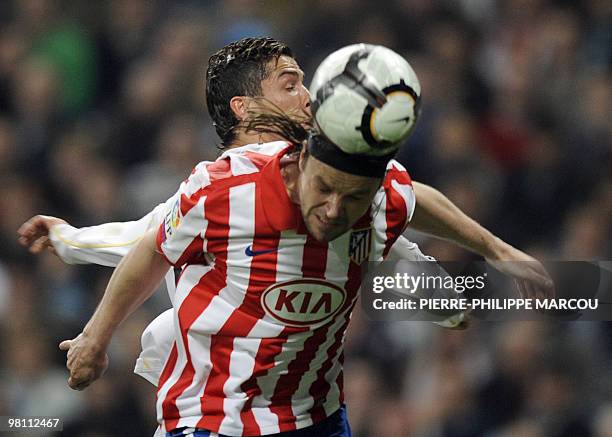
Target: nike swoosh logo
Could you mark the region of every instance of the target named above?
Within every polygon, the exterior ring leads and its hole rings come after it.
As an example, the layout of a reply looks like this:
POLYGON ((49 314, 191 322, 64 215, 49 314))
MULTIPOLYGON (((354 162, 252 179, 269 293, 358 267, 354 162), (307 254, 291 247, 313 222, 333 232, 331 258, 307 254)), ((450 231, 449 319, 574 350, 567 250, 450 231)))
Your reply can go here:
POLYGON ((245 250, 245 254, 250 257, 255 257, 253 256, 261 255, 274 252, 278 250, 279 249, 271 249, 255 251, 252 250, 252 246, 250 244, 245 250))

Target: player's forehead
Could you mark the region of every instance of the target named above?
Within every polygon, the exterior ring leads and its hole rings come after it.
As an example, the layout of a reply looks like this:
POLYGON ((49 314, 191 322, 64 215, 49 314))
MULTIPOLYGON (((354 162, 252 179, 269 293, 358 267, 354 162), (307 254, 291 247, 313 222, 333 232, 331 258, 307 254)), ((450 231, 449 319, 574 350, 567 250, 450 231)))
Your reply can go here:
POLYGON ((267 79, 272 80, 276 80, 289 75, 296 75, 302 81, 304 77, 304 73, 295 59, 287 55, 282 55, 277 58, 271 59, 267 64, 267 69, 268 75, 267 79))

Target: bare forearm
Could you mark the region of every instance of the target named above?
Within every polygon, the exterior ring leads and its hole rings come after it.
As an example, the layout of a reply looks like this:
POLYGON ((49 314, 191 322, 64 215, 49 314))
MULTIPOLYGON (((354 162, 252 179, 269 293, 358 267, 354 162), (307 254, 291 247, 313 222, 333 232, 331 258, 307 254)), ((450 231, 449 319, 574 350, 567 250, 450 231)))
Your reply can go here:
POLYGON ((416 207, 411 223, 412 228, 439 238, 446 239, 487 258, 496 258, 504 243, 490 232, 464 213, 444 195, 433 187, 413 181, 416 200, 416 207))
POLYGON ((165 258, 156 252, 155 241, 155 230, 146 233, 140 241, 126 256, 120 263, 113 274, 102 299, 94 314, 84 329, 84 334, 98 341, 102 347, 107 346, 116 327, 134 311, 153 293, 167 271, 169 266, 165 258))

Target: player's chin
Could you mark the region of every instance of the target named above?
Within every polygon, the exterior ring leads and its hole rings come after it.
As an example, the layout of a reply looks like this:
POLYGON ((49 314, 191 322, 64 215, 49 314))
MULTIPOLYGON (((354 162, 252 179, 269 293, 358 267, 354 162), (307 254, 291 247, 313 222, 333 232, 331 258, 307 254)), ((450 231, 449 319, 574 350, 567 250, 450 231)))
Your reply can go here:
POLYGON ((309 230, 311 234, 317 241, 322 242, 328 242, 333 240, 343 234, 348 230, 347 226, 334 224, 324 224, 317 220, 317 223, 312 226, 309 230))

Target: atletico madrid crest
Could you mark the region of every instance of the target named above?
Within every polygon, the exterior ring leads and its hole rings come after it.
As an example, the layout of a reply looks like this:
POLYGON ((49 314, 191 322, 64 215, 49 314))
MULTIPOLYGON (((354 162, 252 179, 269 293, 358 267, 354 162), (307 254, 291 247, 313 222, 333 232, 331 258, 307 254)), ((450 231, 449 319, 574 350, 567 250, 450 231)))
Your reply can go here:
POLYGON ((370 252, 371 248, 371 228, 365 228, 367 229, 356 230, 352 232, 350 236, 349 249, 349 253, 350 259, 354 262, 359 265, 365 260, 369 257, 370 252))

